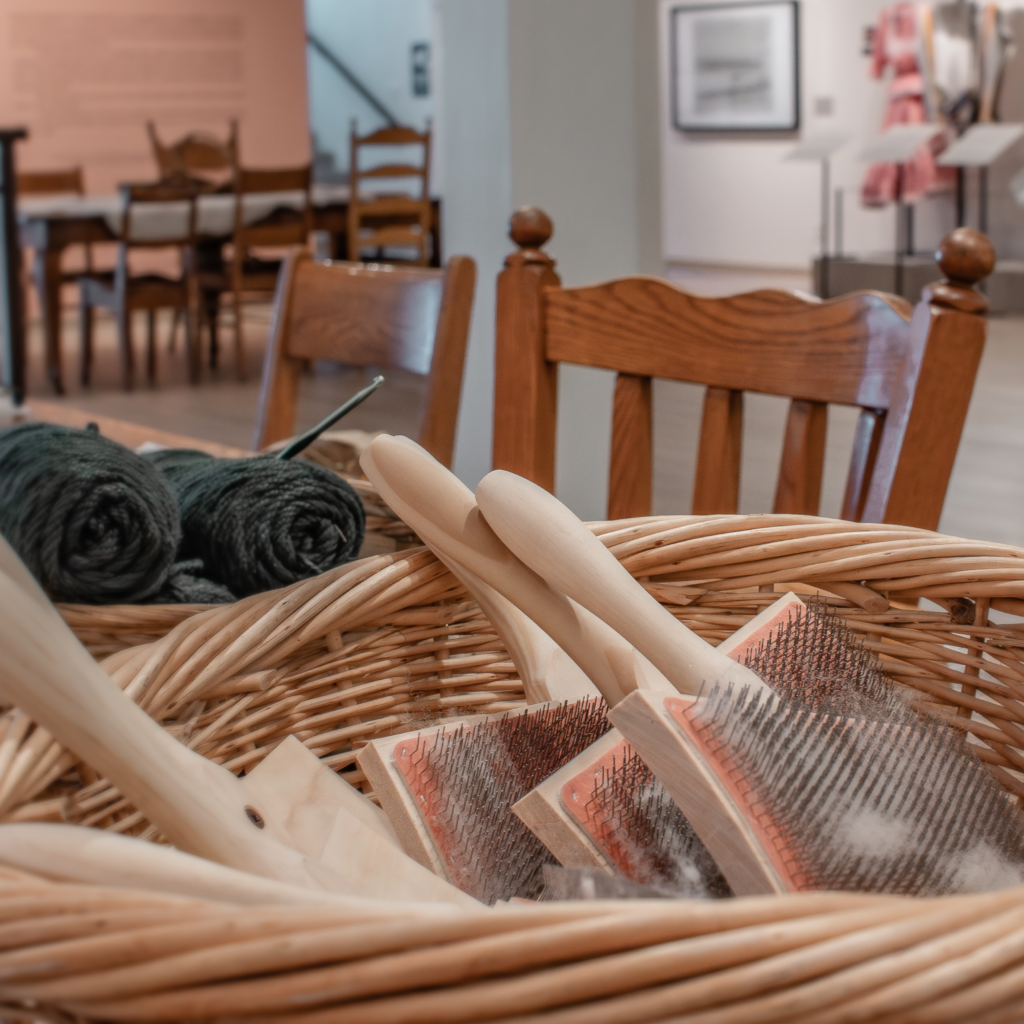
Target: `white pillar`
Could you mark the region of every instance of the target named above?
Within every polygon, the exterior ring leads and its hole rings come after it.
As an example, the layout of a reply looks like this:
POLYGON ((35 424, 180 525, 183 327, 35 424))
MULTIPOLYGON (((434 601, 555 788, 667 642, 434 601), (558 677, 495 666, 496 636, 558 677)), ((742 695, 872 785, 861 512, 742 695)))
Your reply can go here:
MULTIPOLYGON (((438 0, 443 68, 439 115, 444 149, 445 251, 468 253, 478 260, 479 281, 456 453, 456 472, 471 485, 489 468, 493 387, 494 286, 505 255, 513 248, 504 233, 509 215, 518 205, 539 205, 554 219, 555 234, 549 246, 565 285, 582 285, 637 272, 659 272, 661 266, 658 125, 656 0, 438 0)), ((557 485, 559 496, 584 517, 603 518, 607 488, 612 376, 607 372, 569 367, 561 371, 557 485)))

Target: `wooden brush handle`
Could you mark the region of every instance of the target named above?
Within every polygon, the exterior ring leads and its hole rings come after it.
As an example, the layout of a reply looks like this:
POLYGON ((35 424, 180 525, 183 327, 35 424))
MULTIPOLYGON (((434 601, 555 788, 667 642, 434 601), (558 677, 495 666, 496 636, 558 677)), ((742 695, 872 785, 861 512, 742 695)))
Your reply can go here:
POLYGON ((519 671, 528 705, 600 695, 599 691, 574 661, 532 620, 501 594, 459 563, 439 552, 435 552, 440 561, 462 582, 498 633, 519 671))
POLYGON ((480 509, 497 536, 519 560, 546 580, 548 584, 589 610, 633 645, 682 693, 697 694, 705 683, 729 682, 761 688, 765 686, 754 673, 724 656, 684 626, 638 584, 592 532, 556 497, 528 480, 504 471, 494 471, 482 479, 475 493, 480 509))
POLYGON ((670 693, 675 691, 613 629, 556 590, 518 560, 495 535, 482 516, 471 491, 421 447, 408 439, 381 435, 373 440, 360 459, 362 468, 388 504, 446 562, 463 568, 517 606, 572 658, 612 706, 636 688, 661 688, 670 693))
MULTIPOLYGON (((17 706, 117 786, 179 848, 229 866, 300 885, 323 888, 323 879, 315 882, 303 857, 255 826, 246 813, 246 798, 238 780, 228 771, 187 749, 127 697, 92 659, 39 590, 22 566, 20 582, 0 571, 0 647, 5 665, 0 677, 0 696, 17 706)), ((20 563, 12 550, 0 538, 0 564, 20 563)))

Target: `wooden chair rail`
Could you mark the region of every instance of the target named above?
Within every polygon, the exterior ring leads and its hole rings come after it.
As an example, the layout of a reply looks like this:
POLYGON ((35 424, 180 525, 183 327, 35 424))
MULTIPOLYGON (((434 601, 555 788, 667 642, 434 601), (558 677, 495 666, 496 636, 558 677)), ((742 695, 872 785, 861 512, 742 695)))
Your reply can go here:
POLYGON ((553 488, 558 362, 612 369, 616 372, 608 515, 621 518, 650 514, 652 428, 651 380, 655 377, 700 383, 706 388, 693 500, 694 514, 737 511, 745 391, 790 397, 774 505, 776 513, 817 514, 824 464, 828 403, 860 407, 842 512, 848 519, 900 523, 932 529, 937 525, 984 342, 984 297, 973 288, 993 268, 994 252, 983 234, 960 228, 944 241, 940 263, 947 280, 929 288, 916 308, 895 296, 863 291, 824 302, 770 289, 721 299, 700 298, 655 278, 632 277, 584 288, 562 289, 551 258, 540 250, 553 228, 543 212, 527 208, 513 216, 511 235, 520 250, 508 257, 498 288, 494 464, 553 488))
POLYGON ((19 195, 54 195, 66 193, 84 196, 84 183, 81 166, 63 170, 21 172, 17 174, 17 190, 19 195))

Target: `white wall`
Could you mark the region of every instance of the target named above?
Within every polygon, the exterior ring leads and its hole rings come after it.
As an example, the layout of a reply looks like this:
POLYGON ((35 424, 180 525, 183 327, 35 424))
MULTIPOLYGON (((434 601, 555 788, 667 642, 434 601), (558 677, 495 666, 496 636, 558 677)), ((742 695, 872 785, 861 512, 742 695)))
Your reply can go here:
POLYGON ((239 120, 241 159, 250 166, 276 167, 305 163, 309 158, 303 9, 301 0, 0 0, 0 124, 28 126, 30 139, 18 145, 17 160, 22 170, 48 170, 82 166, 88 193, 113 193, 120 182, 151 180, 157 171, 145 125, 152 119, 165 142, 175 141, 187 132, 201 129, 225 138, 231 118, 239 120))
MULTIPOLYGON (((421 42, 434 43, 432 0, 305 0, 308 29, 317 35, 395 116, 399 123, 421 128, 433 115, 438 76, 436 53, 432 52, 432 92, 427 98, 412 95, 411 45, 421 42)), ((333 154, 335 167, 344 174, 349 167, 349 124, 354 117, 363 135, 387 123, 373 107, 345 82, 322 56, 311 48, 308 57, 310 122, 320 150, 333 154)))
MULTIPOLYGON (((673 261, 805 269, 819 245, 819 165, 784 161, 799 136, 837 132, 848 133, 852 140, 835 156, 832 185, 845 191, 844 249, 849 252, 892 251, 895 223, 893 208, 867 209, 860 204, 860 189, 866 167, 858 153, 880 132, 890 71, 882 81, 870 78, 870 58, 861 54, 864 27, 875 23, 887 0, 801 0, 801 132, 790 135, 699 135, 674 129, 667 106, 669 53, 668 12, 679 0, 661 0, 662 141, 664 168, 665 256, 673 261), (832 117, 815 114, 815 99, 832 98, 832 117)), ((993 171, 991 228, 1001 255, 1024 256, 1024 211, 1016 210, 1006 191, 1006 181, 1024 161, 1024 144, 1006 156, 993 171)), ((918 250, 934 245, 956 223, 953 194, 930 197, 917 206, 915 231, 918 250)), ((1024 109, 1022 96, 1012 116, 1019 118, 1024 109)))
POLYGON ((507 0, 437 0, 441 71, 438 102, 441 154, 444 165, 442 220, 445 253, 471 255, 477 262, 477 286, 463 383, 454 464, 455 473, 472 487, 491 469, 494 362, 495 277, 511 245, 506 235, 508 218, 513 208, 509 78, 507 0))
MULTIPOLYGON (((478 259, 478 289, 456 449, 456 473, 473 485, 491 466, 495 278, 513 245, 506 237, 508 217, 517 205, 540 205, 553 219, 556 233, 548 247, 566 284, 581 284, 659 267, 659 170, 657 158, 655 0, 437 0, 443 50, 443 87, 438 116, 445 139, 444 220, 447 253, 466 252, 478 259)), ((612 379, 609 374, 569 367, 561 371, 557 493, 583 517, 605 516, 612 379)))

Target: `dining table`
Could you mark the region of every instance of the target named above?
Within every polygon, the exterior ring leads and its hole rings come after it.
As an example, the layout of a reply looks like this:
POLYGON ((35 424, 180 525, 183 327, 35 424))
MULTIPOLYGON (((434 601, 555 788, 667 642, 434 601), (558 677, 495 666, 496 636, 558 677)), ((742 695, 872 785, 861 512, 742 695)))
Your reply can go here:
MULTIPOLYGON (((70 195, 20 198, 16 204, 20 244, 33 252, 31 277, 38 296, 45 348, 47 377, 55 393, 63 394, 60 341, 62 254, 70 246, 120 240, 123 202, 119 195, 70 195)), ((346 184, 313 184, 310 196, 312 230, 327 232, 331 239, 330 256, 343 256, 347 251, 347 220, 350 191, 346 184)), ((202 243, 229 242, 233 230, 236 198, 232 192, 204 193, 197 198, 196 231, 202 243)), ((174 237, 175 225, 180 223, 183 236, 187 225, 187 210, 181 203, 149 203, 133 210, 132 239, 174 237)), ((247 224, 259 223, 282 209, 302 209, 304 192, 249 193, 243 196, 242 219, 247 224)), ((433 265, 440 266, 440 199, 432 199, 432 243, 433 265)), ((15 353, 14 364, 24 367, 24 353, 15 353)))

